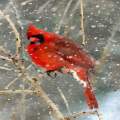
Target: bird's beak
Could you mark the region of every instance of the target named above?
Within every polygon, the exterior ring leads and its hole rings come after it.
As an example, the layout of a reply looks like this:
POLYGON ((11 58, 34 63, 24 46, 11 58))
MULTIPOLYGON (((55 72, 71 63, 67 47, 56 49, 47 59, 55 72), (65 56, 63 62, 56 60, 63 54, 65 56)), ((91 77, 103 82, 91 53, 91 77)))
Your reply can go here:
POLYGON ((30 40, 32 42, 37 42, 39 40, 37 38, 33 37, 31 37, 30 40))

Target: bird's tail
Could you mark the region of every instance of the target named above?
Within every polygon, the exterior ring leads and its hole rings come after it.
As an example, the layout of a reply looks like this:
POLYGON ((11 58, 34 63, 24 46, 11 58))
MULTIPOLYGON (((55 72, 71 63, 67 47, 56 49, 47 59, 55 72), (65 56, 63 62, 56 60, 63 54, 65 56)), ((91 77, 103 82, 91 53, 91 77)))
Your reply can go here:
POLYGON ((98 107, 98 103, 94 93, 91 86, 88 86, 84 88, 84 95, 87 103, 90 109, 97 109, 98 107))
POLYGON ((77 73, 76 73, 79 79, 83 86, 84 95, 87 103, 90 109, 97 109, 98 107, 98 103, 93 90, 89 80, 89 77, 87 71, 84 69, 79 69, 81 70, 77 71, 77 73))

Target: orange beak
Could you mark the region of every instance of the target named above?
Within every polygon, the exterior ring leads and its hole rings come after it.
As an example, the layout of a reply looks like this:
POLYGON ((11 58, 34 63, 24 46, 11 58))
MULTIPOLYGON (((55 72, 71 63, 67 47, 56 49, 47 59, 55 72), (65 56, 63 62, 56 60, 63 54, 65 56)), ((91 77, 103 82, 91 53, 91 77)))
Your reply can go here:
POLYGON ((30 40, 32 42, 37 42, 39 40, 37 38, 33 37, 31 37, 30 40))

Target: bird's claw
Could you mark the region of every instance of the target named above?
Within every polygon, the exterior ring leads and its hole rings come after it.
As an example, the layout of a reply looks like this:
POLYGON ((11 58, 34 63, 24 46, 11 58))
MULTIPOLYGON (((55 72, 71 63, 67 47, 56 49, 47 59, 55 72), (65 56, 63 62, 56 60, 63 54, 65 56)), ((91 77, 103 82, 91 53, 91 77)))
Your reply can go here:
POLYGON ((49 70, 51 71, 48 71, 46 72, 48 76, 52 78, 56 78, 57 74, 55 71, 49 70), (55 74, 52 74, 53 73, 55 74))

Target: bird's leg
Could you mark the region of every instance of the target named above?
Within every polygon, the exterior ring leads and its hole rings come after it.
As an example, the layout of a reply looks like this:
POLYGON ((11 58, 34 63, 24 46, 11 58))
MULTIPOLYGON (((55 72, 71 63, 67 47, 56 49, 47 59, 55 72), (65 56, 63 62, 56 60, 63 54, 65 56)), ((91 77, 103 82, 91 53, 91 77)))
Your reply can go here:
POLYGON ((50 77, 55 78, 56 78, 57 74, 56 72, 65 73, 63 74, 68 73, 69 73, 70 70, 64 67, 61 67, 56 70, 50 70, 46 71, 47 75, 50 77), (54 77, 53 76, 52 72, 53 74, 54 72, 54 77))
POLYGON ((62 68, 58 69, 58 72, 65 74, 70 73, 70 69, 64 68, 66 67, 60 67, 62 68))
POLYGON ((56 70, 50 70, 46 71, 47 75, 52 78, 56 78, 57 74, 55 71, 56 70), (54 77, 53 74, 52 73, 54 73, 54 77))

